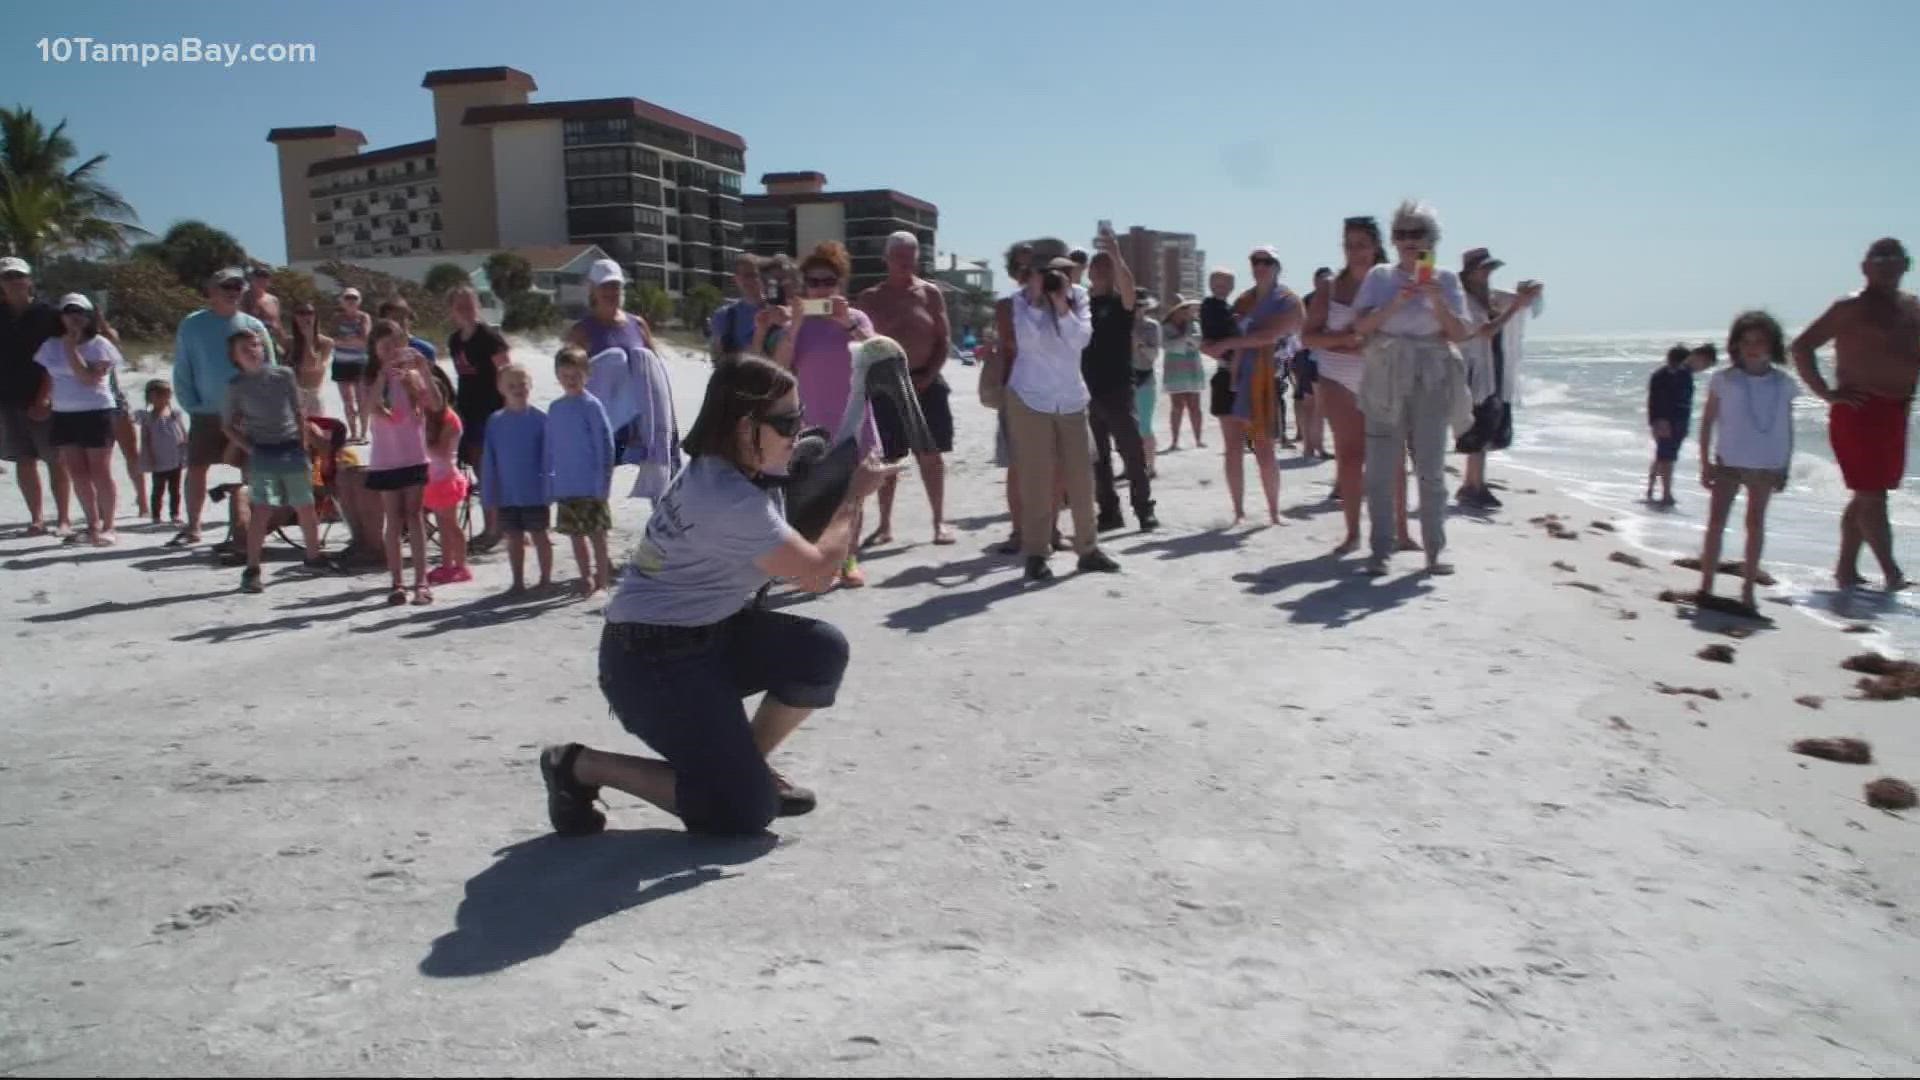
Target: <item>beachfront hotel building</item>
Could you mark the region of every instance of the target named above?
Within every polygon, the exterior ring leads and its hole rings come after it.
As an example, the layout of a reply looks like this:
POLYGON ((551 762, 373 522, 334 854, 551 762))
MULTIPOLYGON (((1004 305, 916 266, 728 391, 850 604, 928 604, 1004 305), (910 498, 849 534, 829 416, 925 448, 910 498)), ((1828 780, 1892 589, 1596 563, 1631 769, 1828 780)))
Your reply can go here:
POLYGON ((1188 299, 1204 298, 1205 252, 1197 248, 1197 238, 1194 234, 1166 232, 1134 226, 1125 233, 1117 236, 1122 255, 1133 272, 1137 285, 1145 288, 1164 305, 1170 303, 1174 294, 1182 294, 1188 299))
POLYGON ((848 295, 882 280, 886 274, 884 255, 886 237, 896 231, 912 231, 920 240, 921 277, 933 277, 938 210, 934 204, 891 189, 827 192, 827 176, 815 171, 767 173, 761 179, 767 193, 747 196, 744 201, 745 245, 748 251, 765 256, 785 254, 797 257, 825 241, 839 241, 848 248, 852 263, 852 279, 848 284, 848 295))
POLYGON ((595 244, 624 265, 632 281, 657 285, 676 296, 703 282, 725 289, 744 242, 743 185, 745 141, 732 132, 634 97, 533 103, 534 79, 510 66, 430 71, 420 85, 433 96, 434 138, 366 152, 363 133, 337 125, 275 128, 266 137, 277 149, 288 263, 334 259, 369 263, 442 251, 480 251, 560 245, 595 244))

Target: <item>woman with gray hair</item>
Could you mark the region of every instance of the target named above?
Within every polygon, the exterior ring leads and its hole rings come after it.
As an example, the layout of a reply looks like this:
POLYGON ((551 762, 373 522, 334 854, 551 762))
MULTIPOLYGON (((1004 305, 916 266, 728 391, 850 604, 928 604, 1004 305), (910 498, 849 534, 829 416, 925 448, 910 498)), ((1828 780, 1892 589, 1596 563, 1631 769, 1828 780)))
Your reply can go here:
POLYGON ((1354 303, 1354 331, 1365 339, 1366 364, 1358 401, 1366 423, 1365 486, 1371 524, 1371 554, 1365 570, 1371 577, 1385 574, 1397 540, 1394 519, 1394 489, 1404 450, 1410 442, 1420 489, 1420 517, 1429 574, 1451 574, 1453 568, 1442 559, 1446 505, 1443 466, 1449 425, 1465 428, 1471 413, 1464 363, 1454 344, 1472 336, 1464 292, 1457 275, 1434 266, 1434 252, 1442 231, 1435 211, 1425 204, 1407 200, 1396 210, 1390 236, 1398 257, 1395 264, 1374 266, 1362 283, 1354 303))

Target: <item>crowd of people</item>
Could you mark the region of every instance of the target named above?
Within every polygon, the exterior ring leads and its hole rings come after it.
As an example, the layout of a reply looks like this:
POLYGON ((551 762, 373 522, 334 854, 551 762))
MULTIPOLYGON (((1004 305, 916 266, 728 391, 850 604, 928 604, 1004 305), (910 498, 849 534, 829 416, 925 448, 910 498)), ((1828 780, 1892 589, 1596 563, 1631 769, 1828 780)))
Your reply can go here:
MULTIPOLYGON (((392 299, 370 315, 350 288, 328 335, 306 305, 286 325, 263 276, 227 268, 208 282, 207 304, 179 326, 171 378, 148 381, 144 408, 130 415, 114 374, 122 358, 85 295, 40 304, 22 260, 0 260, 7 301, 0 327, 0 436, 27 503, 30 533, 69 532, 70 492, 96 545, 115 543, 113 451, 124 427, 143 514, 179 521, 183 471, 185 517, 171 545, 200 544, 211 465, 242 468, 225 554, 246 564, 240 587, 259 592, 262 541, 275 522, 298 521, 312 572, 341 569, 317 543, 314 482, 322 456, 359 456, 357 485, 335 482, 357 537, 380 536, 394 604, 431 604, 432 586, 471 581, 467 560, 506 539, 514 592, 525 590, 525 547, 535 548, 541 588, 552 583, 552 530, 571 538, 582 596, 610 590, 599 657, 601 684, 617 718, 664 761, 560 744, 539 756, 553 828, 575 835, 604 829, 598 790, 613 786, 679 816, 691 830, 739 834, 814 808, 815 795, 771 770, 766 758, 812 711, 832 706, 849 660, 846 638, 832 625, 759 602, 776 579, 813 591, 864 584, 859 551, 893 541, 893 490, 910 455, 925 483, 936 546, 956 542, 945 512, 944 455, 954 448, 947 313, 938 287, 918 277, 919 241, 903 232, 886 240, 887 279, 849 298, 850 256, 833 242, 793 259, 741 257, 736 296, 707 325, 712 366, 699 413, 682 438, 650 326, 622 308, 626 276, 610 259, 590 269, 591 304, 552 361, 562 396, 536 407, 532 373, 463 287, 449 293, 448 366, 411 329, 411 311, 392 299), (803 431, 847 419, 863 458, 826 530, 806 538, 786 521, 783 481, 803 431), (897 342, 934 447, 913 452, 898 408, 855 387, 854 350, 877 335, 897 342), (607 548, 616 465, 640 466, 633 494, 653 500, 644 534, 617 575, 607 548), (469 544, 458 512, 476 493, 485 525, 469 544), (428 515, 436 521, 442 565, 428 571, 428 515), (326 377, 339 385, 343 416, 326 417, 326 377), (43 463, 59 516, 47 525, 43 463), (878 518, 863 538, 869 498, 878 518), (765 694, 751 718, 742 700, 765 694)), ((1071 550, 1081 572, 1119 572, 1099 538, 1125 526, 1121 485, 1140 531, 1156 530, 1158 399, 1169 396, 1170 449, 1207 446, 1200 402, 1216 420, 1233 521, 1245 521, 1245 455, 1253 454, 1269 525, 1282 525, 1279 461, 1290 397, 1303 453, 1323 457, 1328 430, 1345 533, 1334 555, 1357 552, 1366 508, 1364 573, 1382 575, 1398 552, 1421 551, 1429 574, 1448 575, 1444 462, 1450 449, 1466 462, 1454 500, 1472 513, 1497 511, 1484 456, 1509 445, 1526 319, 1541 310, 1543 286, 1492 287, 1502 262, 1483 248, 1465 251, 1458 272, 1436 265, 1442 225, 1432 207, 1407 201, 1387 221, 1360 215, 1340 224, 1344 264, 1319 270, 1305 299, 1285 284, 1279 251, 1264 245, 1249 252, 1247 288, 1229 268, 1210 273, 1206 298, 1172 297, 1160 319, 1104 221, 1090 253, 1049 237, 1013 244, 1005 259, 1013 283, 980 346, 979 402, 994 414, 1012 535, 1000 551, 1021 557, 1027 581, 1052 580, 1051 555, 1071 550), (1420 537, 1409 534, 1408 462, 1417 481, 1420 537)), ((1834 450, 1855 494, 1844 519, 1838 579, 1850 586, 1863 543, 1898 589, 1885 503, 1904 466, 1906 419, 1920 365, 1920 305, 1897 287, 1911 263, 1896 240, 1868 251, 1866 289, 1837 303, 1788 347, 1777 321, 1758 311, 1735 320, 1700 423, 1702 480, 1712 491, 1701 600, 1710 600, 1721 535, 1737 493, 1748 494, 1746 606, 1751 607, 1768 499, 1784 487, 1792 449, 1790 351, 1809 390, 1830 402, 1834 450), (1814 350, 1837 341, 1836 385, 1820 377, 1814 350)), ((1649 388, 1648 417, 1657 450, 1647 489, 1672 503, 1671 469, 1691 425, 1692 374, 1714 364, 1713 346, 1677 346, 1649 388)))

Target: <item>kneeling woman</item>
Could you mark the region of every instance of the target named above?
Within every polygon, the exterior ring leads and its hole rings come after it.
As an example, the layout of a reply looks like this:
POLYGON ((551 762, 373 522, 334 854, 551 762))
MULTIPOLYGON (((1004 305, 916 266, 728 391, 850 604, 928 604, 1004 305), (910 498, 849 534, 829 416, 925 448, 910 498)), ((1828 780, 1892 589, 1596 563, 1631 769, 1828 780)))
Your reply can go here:
POLYGON ((617 788, 678 816, 691 832, 735 835, 759 833, 773 818, 810 812, 815 796, 772 771, 765 758, 815 710, 832 706, 850 654, 842 632, 824 622, 752 606, 752 596, 772 578, 794 578, 811 590, 824 590, 849 555, 859 504, 891 471, 869 462, 858 469, 843 502, 816 544, 803 538, 785 521, 782 493, 766 479, 784 474, 805 419, 792 375, 763 359, 743 358, 713 371, 701 410, 683 446, 692 459, 656 503, 645 534, 608 605, 599 656, 599 683, 621 724, 660 754, 663 761, 568 745, 548 747, 540 756, 552 825, 560 834, 590 834, 605 828, 605 817, 594 805, 600 787, 617 788), (742 699, 763 692, 764 696, 750 721, 742 699))

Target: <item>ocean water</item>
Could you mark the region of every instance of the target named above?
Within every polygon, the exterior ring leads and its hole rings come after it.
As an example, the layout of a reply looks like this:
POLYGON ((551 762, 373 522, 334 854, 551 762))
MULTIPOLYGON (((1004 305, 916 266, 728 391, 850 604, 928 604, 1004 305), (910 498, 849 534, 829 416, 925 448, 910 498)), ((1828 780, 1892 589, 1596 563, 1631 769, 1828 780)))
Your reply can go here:
MULTIPOLYGON (((1528 338, 1512 449, 1492 464, 1496 481, 1506 469, 1544 474, 1559 489, 1618 518, 1622 537, 1635 546, 1669 557, 1699 554, 1709 495, 1698 478, 1698 416, 1705 403, 1709 372, 1696 377, 1695 422, 1675 470, 1676 509, 1662 511, 1643 502, 1652 446, 1645 421, 1646 382, 1673 343, 1714 341, 1724 349, 1724 330, 1624 335, 1528 338)), ((1770 502, 1763 564, 1781 583, 1773 595, 1785 595, 1811 617, 1873 624, 1883 632, 1871 642, 1891 652, 1920 656, 1920 589, 1887 596, 1874 587, 1842 595, 1833 586, 1841 514, 1848 496, 1827 441, 1824 404, 1804 391, 1795 404, 1796 448, 1789 487, 1770 502)), ((1920 486, 1910 455, 1905 485, 1890 498, 1896 557, 1909 577, 1920 572, 1920 486)), ((1723 558, 1740 559, 1744 544, 1744 500, 1737 505, 1723 541, 1723 558)), ((1880 579, 1877 563, 1863 550, 1860 572, 1876 587, 1880 579)), ((1673 584, 1689 583, 1688 572, 1670 567, 1673 584)), ((1738 588, 1727 577, 1722 591, 1738 588)))

